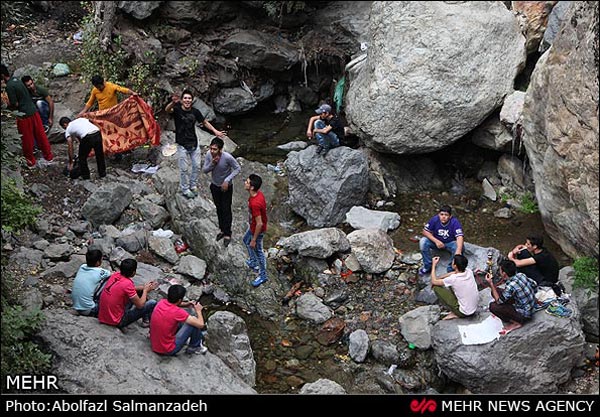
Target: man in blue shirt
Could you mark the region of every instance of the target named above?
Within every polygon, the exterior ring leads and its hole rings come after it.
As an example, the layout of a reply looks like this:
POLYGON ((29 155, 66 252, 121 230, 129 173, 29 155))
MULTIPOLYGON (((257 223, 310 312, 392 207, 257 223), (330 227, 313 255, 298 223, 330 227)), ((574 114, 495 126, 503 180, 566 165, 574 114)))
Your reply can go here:
POLYGON ((432 267, 432 261, 431 250, 435 249, 448 251, 451 255, 449 264, 447 266, 447 272, 453 271, 452 263, 453 259, 453 255, 462 255, 464 241, 463 230, 460 221, 452 216, 452 210, 450 206, 444 204, 440 209, 437 215, 431 218, 428 223, 424 226, 423 232, 423 236, 420 241, 420 249, 422 254, 424 266, 418 271, 422 275, 429 274, 432 267))
POLYGON ((87 250, 86 257, 86 264, 82 265, 79 269, 74 280, 71 295, 74 310, 81 315, 97 317, 98 309, 98 305, 93 299, 93 295, 97 286, 103 279, 108 277, 111 273, 107 270, 100 267, 103 255, 101 251, 96 249, 87 250))

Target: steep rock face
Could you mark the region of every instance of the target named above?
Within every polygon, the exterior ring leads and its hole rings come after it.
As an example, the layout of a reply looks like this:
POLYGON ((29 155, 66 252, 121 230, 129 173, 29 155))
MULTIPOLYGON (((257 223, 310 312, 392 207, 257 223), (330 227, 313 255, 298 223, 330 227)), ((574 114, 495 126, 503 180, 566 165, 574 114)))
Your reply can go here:
POLYGON ((598 255, 599 224, 598 171, 599 161, 598 86, 598 3, 579 2, 570 9, 570 13, 552 46, 538 62, 528 89, 523 112, 524 142, 533 172, 536 194, 546 231, 568 255, 598 255))
POLYGON ((480 124, 493 110, 501 105, 504 97, 513 91, 513 80, 525 63, 525 40, 512 13, 498 2, 374 2, 371 9, 369 50, 366 63, 351 84, 347 97, 347 115, 354 129, 365 141, 368 146, 380 151, 397 154, 430 152, 449 145, 480 124))

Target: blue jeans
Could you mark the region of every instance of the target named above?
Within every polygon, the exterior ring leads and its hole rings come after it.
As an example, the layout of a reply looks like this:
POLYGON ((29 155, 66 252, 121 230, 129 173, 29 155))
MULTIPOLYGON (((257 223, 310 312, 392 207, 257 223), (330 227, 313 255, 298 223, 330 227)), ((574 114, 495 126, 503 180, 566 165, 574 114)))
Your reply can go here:
POLYGON ((48 102, 44 100, 37 100, 35 104, 40 114, 41 120, 42 118, 42 123, 44 126, 48 126, 49 122, 49 115, 50 111, 48 102))
POLYGON ((178 330, 175 339, 176 347, 170 352, 165 355, 170 356, 175 356, 185 345, 188 339, 190 339, 189 347, 196 348, 200 345, 204 338, 205 331, 198 328, 190 325, 186 323, 179 323, 178 330))
POLYGON ((135 307, 131 302, 126 308, 125 313, 117 327, 121 328, 125 327, 143 317, 144 320, 149 320, 152 313, 157 303, 155 300, 147 300, 143 308, 139 309, 135 307))
POLYGON ((180 187, 182 192, 197 187, 197 183, 200 163, 201 153, 200 149, 197 145, 193 151, 189 151, 184 147, 180 145, 177 145, 178 159, 178 163, 180 171, 180 187), (191 160, 191 178, 188 172, 189 170, 189 160, 191 160))
POLYGON ((423 259, 424 267, 427 271, 431 271, 432 265, 431 249, 439 250, 443 250, 448 252, 452 255, 449 263, 447 266, 447 272, 453 271, 452 264, 454 255, 456 251, 457 246, 456 241, 445 243, 445 247, 442 249, 438 249, 435 243, 426 237, 422 237, 419 244, 423 259))
MULTIPOLYGON (((331 129, 328 134, 316 133, 315 134, 318 144, 322 147, 326 149, 330 149, 339 146, 339 139, 335 133, 331 129)), ((325 121, 319 119, 315 121, 314 126, 315 129, 322 129, 326 127, 325 121)))
POLYGON ((249 256, 251 265, 249 266, 254 267, 258 266, 259 270, 259 277, 263 278, 267 278, 266 269, 266 260, 265 255, 263 249, 263 241, 264 233, 260 233, 257 238, 255 248, 252 248, 250 245, 253 235, 249 228, 243 238, 243 241, 246 246, 249 256))

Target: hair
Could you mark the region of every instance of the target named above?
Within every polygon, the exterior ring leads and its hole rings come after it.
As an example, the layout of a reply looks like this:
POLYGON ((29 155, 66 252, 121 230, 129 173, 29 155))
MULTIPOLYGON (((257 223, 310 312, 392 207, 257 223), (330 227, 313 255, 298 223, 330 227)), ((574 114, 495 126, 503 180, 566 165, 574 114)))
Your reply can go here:
POLYGON ((539 248, 543 248, 544 241, 542 236, 537 235, 533 235, 531 236, 527 236, 526 239, 529 240, 532 245, 537 247, 539 248))
POLYGON ((220 138, 218 137, 214 137, 211 142, 210 145, 211 146, 216 145, 219 149, 219 150, 223 149, 224 145, 224 141, 220 138))
POLYGON ((21 80, 23 83, 24 84, 32 80, 33 80, 31 76, 27 75, 25 75, 21 77, 21 80))
POLYGON ((515 263, 509 259, 505 259, 500 262, 500 269, 510 277, 514 276, 517 272, 517 268, 515 263))
POLYGON ((10 76, 10 74, 6 65, 2 64, 0 64, 0 75, 5 76, 10 76))
POLYGON ((193 98, 192 99, 194 98, 194 94, 188 89, 184 89, 182 93, 181 94, 181 99, 183 99, 184 95, 188 94, 189 95, 193 98))
POLYGON ((100 249, 89 249, 86 254, 86 262, 87 266, 95 266, 100 262, 101 262, 103 255, 100 249))
POLYGON ((92 84, 96 87, 101 85, 104 84, 104 80, 102 76, 98 75, 94 75, 91 79, 92 84))
POLYGON ((130 259, 125 259, 121 262, 120 267, 120 271, 123 276, 130 278, 134 276, 136 272, 137 268, 137 261, 134 259, 128 258, 130 259))
POLYGON ((464 272, 465 271, 468 264, 468 260, 465 256, 461 254, 454 255, 454 263, 460 272, 464 272))
POLYGON ((71 119, 67 117, 61 117, 59 121, 59 125, 62 127, 63 124, 67 124, 68 125, 71 121, 71 119))
POLYGON ((176 284, 171 286, 168 290, 167 301, 173 304, 183 299, 186 293, 186 289, 182 285, 176 284))
POLYGON ((439 208, 439 212, 446 212, 451 215, 452 214, 452 210, 451 206, 447 205, 443 205, 439 208))
POLYGON ((255 174, 250 174, 248 178, 250 182, 251 187, 255 190, 253 191, 258 191, 260 188, 262 184, 262 179, 259 175, 255 174))

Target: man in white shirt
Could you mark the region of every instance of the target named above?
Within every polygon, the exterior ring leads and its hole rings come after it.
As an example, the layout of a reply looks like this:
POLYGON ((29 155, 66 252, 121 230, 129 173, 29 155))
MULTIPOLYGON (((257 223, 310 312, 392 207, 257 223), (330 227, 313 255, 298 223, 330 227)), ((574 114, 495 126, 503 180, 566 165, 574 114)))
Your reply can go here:
POLYGON ((68 155, 69 159, 68 168, 69 173, 73 170, 74 162, 73 139, 79 140, 79 148, 78 155, 81 177, 84 179, 90 179, 90 173, 87 161, 88 156, 91 150, 94 149, 99 177, 101 178, 106 176, 106 170, 105 159, 103 149, 102 136, 99 128, 86 118, 78 118, 72 121, 67 117, 62 117, 59 122, 60 126, 65 130, 65 135, 68 146, 68 155))
POLYGON ((472 270, 467 268, 468 262, 467 258, 462 255, 454 255, 452 265, 453 271, 443 275, 438 278, 435 272, 437 264, 441 258, 435 256, 432 260, 431 281, 433 289, 441 303, 448 307, 452 311, 443 320, 468 317, 475 313, 477 309, 479 296, 478 289, 472 270))

